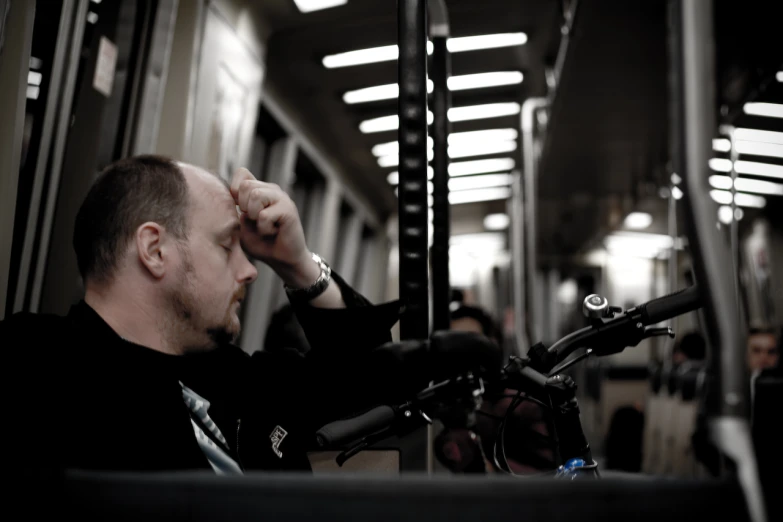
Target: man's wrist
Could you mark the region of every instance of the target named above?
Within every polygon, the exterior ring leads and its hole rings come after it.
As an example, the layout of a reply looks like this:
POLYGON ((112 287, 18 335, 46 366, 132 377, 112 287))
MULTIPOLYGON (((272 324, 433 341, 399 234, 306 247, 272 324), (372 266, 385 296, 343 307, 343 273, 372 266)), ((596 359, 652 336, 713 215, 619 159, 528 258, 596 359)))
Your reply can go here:
POLYGON ((316 282, 321 274, 321 267, 314 261, 312 253, 308 251, 302 256, 298 262, 284 267, 277 267, 275 270, 286 286, 292 289, 301 289, 310 287, 316 282))

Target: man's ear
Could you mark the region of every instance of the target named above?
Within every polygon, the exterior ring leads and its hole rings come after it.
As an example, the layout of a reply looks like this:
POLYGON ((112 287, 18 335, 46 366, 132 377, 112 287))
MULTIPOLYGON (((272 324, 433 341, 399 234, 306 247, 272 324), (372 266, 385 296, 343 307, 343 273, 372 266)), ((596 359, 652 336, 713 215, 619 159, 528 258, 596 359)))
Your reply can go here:
POLYGON ((163 277, 165 270, 163 246, 163 229, 159 224, 152 222, 148 222, 139 226, 136 231, 135 242, 139 260, 142 265, 147 269, 152 276, 158 279, 163 277))

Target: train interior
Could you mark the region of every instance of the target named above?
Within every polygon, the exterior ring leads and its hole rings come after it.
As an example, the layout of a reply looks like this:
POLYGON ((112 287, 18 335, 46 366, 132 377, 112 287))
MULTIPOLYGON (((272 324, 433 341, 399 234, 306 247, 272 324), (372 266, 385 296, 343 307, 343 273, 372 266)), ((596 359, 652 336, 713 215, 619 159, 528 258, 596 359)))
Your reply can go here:
MULTIPOLYGON (((297 204, 308 245, 372 304, 408 298, 406 281, 425 279, 425 327, 474 330, 492 336, 507 355, 523 356, 539 342, 546 347, 592 323, 586 302, 596 294, 622 312, 695 284, 720 283, 708 306, 660 322, 675 335, 656 335, 613 355, 586 358, 563 371, 577 382, 581 424, 605 481, 548 485, 540 451, 518 450, 518 483, 499 475, 461 480, 449 455, 456 446, 440 419, 402 436, 389 436, 340 465, 337 450, 311 453, 312 481, 297 476, 232 478, 216 482, 208 475, 98 478, 79 474, 64 491, 75 504, 111 519, 249 519, 272 514, 283 520, 417 517, 443 519, 591 516, 615 519, 642 511, 652 520, 718 514, 761 522, 761 504, 773 521, 775 492, 781 489, 770 453, 783 436, 775 421, 781 395, 779 364, 783 326, 783 2, 742 1, 536 0, 57 0, 0 0, 0 303, 6 317, 18 312, 65 314, 84 292, 71 242, 76 212, 96 176, 116 159, 142 154, 159 154, 204 167, 227 181, 242 166, 258 179, 279 185, 297 204), (760 483, 751 481, 742 464, 716 466, 701 438, 711 377, 719 366, 725 383, 730 359, 753 396, 745 413, 760 483), (414 53, 426 71, 427 145, 416 146, 428 159, 413 166, 402 152, 408 124, 402 112, 412 93, 401 58, 414 53), (415 177, 427 186, 426 272, 409 272, 409 195, 400 192, 415 177), (742 338, 717 336, 719 297, 728 295, 742 338), (402 15, 428 9, 418 54, 402 15), (437 39, 445 40, 447 93, 439 91, 437 74, 437 39), (712 135, 693 145, 701 121, 695 107, 707 108, 712 135), (443 107, 448 138, 433 133, 443 107), (702 86, 687 83, 701 73, 702 86), (435 159, 443 144, 445 162, 435 159)), ((282 285, 270 267, 256 261, 258 273, 240 310, 243 326, 238 343, 248 354, 283 342, 307 349, 282 285)), ((553 435, 544 420, 512 430, 523 446, 553 435)), ((404 316, 391 330, 395 341, 407 339, 404 316)))

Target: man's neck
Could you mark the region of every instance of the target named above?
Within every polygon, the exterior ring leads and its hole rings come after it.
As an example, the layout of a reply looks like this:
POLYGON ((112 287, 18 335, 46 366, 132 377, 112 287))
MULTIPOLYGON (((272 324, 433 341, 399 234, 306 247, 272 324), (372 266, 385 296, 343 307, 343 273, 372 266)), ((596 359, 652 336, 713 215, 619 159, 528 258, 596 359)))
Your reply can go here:
POLYGON ((114 286, 99 286, 87 284, 84 300, 119 336, 128 341, 161 352, 180 356, 181 350, 171 344, 162 332, 161 315, 152 308, 141 303, 132 289, 122 290, 114 286))

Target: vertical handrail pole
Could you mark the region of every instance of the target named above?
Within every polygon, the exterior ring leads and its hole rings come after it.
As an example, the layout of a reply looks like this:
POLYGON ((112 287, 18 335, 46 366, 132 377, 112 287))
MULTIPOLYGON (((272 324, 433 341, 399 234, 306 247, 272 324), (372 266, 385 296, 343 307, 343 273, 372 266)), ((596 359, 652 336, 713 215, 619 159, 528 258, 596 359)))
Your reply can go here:
POLYGON ((738 175, 736 168, 736 163, 740 157, 736 147, 735 134, 735 128, 731 125, 720 125, 719 132, 729 140, 730 146, 730 158, 731 166, 729 174, 731 178, 731 220, 729 225, 731 254, 733 267, 733 277, 735 297, 737 304, 738 321, 742 321, 741 299, 740 276, 740 260, 739 237, 738 208, 736 204, 736 182, 738 175))
POLYGON ((526 354, 531 344, 526 332, 530 331, 525 328, 526 308, 526 295, 524 251, 525 236, 524 215, 524 201, 522 171, 514 171, 512 175, 512 195, 510 203, 510 226, 512 257, 512 271, 514 322, 514 330, 516 355, 521 356, 526 354))
POLYGON ((404 307, 400 322, 400 339, 427 339, 429 334, 428 233, 427 174, 427 96, 426 81, 427 63, 426 42, 427 26, 426 0, 398 0, 398 44, 399 48, 398 71, 399 93, 398 107, 399 117, 399 244, 400 300, 404 307))
POLYGON ((539 297, 540 285, 537 266, 537 162, 535 147, 535 119, 538 110, 547 106, 548 102, 546 98, 528 98, 523 104, 521 111, 521 123, 524 167, 523 172, 524 183, 523 198, 523 204, 525 235, 526 306, 524 307, 527 317, 517 317, 517 319, 528 322, 529 341, 531 345, 540 341, 543 333, 539 320, 540 316, 535 302, 539 297))
POLYGON ((684 196, 683 201, 689 243, 693 257, 695 277, 702 293, 707 337, 712 350, 710 361, 711 379, 706 402, 710 434, 717 448, 734 462, 752 522, 766 522, 766 513, 748 421, 749 385, 744 356, 745 327, 737 319, 739 315, 732 281, 729 276, 732 272, 732 264, 726 254, 727 246, 715 224, 717 206, 710 198, 708 161, 711 155, 712 138, 716 131, 713 19, 713 1, 674 0, 679 4, 674 18, 682 60, 680 69, 677 73, 677 97, 682 96, 683 117, 679 132, 682 142, 684 196))
POLYGON ((450 294, 449 259, 450 219, 449 190, 448 184, 449 176, 448 138, 450 131, 448 112, 451 106, 451 98, 448 86, 448 79, 450 75, 450 55, 447 48, 447 42, 449 35, 449 26, 444 0, 429 0, 430 34, 433 44, 432 66, 434 124, 433 129, 433 143, 434 147, 433 168, 434 172, 433 211, 433 242, 431 254, 433 303, 433 331, 450 329, 450 312, 449 308, 450 294))

